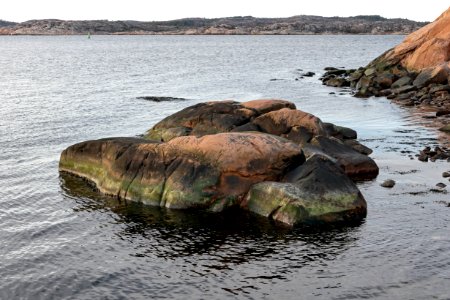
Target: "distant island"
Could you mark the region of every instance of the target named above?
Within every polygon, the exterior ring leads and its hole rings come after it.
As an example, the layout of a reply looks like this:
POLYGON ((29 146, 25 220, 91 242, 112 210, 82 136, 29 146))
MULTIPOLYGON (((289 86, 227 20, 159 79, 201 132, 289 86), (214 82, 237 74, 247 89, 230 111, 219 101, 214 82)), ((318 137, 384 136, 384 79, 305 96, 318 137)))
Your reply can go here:
POLYGON ((258 18, 247 16, 209 19, 201 18, 189 18, 167 21, 154 21, 150 22, 134 21, 120 21, 98 20, 75 21, 51 19, 37 20, 32 20, 20 23, 9 22, 0 20, 0 35, 81 35, 85 34, 146 35, 302 35, 325 34, 408 34, 424 26, 428 22, 418 22, 400 18, 389 19, 376 15, 345 17, 327 17, 300 15, 287 18, 258 18))

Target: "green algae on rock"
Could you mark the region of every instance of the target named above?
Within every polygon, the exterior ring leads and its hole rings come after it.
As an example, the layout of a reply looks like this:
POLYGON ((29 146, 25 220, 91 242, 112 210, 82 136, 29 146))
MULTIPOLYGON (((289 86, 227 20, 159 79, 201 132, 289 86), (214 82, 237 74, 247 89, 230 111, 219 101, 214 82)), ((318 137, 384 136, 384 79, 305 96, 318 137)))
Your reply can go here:
POLYGON ((254 133, 224 133, 197 138, 192 136, 176 138, 167 143, 159 143, 141 139, 129 138, 113 138, 83 142, 69 147, 61 153, 60 170, 80 176, 92 181, 101 192, 122 198, 162 207, 183 209, 188 208, 199 208, 219 211, 236 204, 246 193, 252 184, 267 180, 278 180, 290 169, 304 163, 304 156, 300 147, 289 141, 279 137, 254 133))
POLYGON ((300 223, 317 222, 355 221, 361 219, 366 215, 367 207, 365 200, 356 186, 332 161, 320 155, 313 155, 307 162, 286 176, 285 182, 263 182, 253 185, 242 205, 243 208, 255 213, 292 226, 300 223))

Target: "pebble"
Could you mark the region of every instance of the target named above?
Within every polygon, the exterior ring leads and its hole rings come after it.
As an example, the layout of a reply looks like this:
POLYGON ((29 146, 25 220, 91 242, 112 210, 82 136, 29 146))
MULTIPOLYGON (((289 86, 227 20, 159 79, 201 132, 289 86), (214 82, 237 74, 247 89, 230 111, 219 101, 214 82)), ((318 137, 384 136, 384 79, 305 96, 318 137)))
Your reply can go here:
POLYGON ((446 178, 450 177, 450 172, 443 172, 442 175, 442 177, 446 178))
POLYGON ((441 182, 439 183, 437 183, 436 186, 440 188, 445 188, 447 185, 441 182))

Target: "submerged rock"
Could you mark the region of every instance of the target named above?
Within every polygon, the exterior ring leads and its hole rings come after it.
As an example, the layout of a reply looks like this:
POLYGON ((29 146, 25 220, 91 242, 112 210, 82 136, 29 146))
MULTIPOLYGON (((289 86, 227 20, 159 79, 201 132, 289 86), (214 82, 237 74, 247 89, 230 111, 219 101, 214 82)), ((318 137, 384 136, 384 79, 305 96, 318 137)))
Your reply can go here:
POLYGON ((293 225, 308 222, 329 222, 362 220, 366 214, 366 202, 355 184, 343 173, 341 169, 328 159, 319 155, 314 155, 302 165, 287 175, 284 182, 262 182, 254 185, 241 205, 244 209, 288 225, 293 225))
POLYGON ((379 186, 381 186, 387 188, 391 188, 395 186, 396 182, 394 180, 390 179, 386 180, 379 186))
POLYGON ((162 96, 140 96, 136 98, 138 99, 150 101, 157 102, 179 101, 186 100, 185 98, 170 97, 162 96))

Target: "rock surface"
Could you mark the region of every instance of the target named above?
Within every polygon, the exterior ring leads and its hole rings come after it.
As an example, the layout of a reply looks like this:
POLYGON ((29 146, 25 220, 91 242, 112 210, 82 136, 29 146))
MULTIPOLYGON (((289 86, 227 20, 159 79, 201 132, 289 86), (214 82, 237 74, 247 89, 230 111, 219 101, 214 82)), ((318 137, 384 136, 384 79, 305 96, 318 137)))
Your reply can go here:
POLYGON ((301 166, 294 170, 285 177, 285 182, 263 182, 253 185, 241 206, 245 209, 263 216, 288 225, 295 225, 301 223, 318 222, 358 221, 366 215, 366 202, 356 186, 343 172, 339 167, 325 157, 318 155, 314 155, 301 166))
POLYGON ((301 149, 293 143, 285 139, 270 135, 246 133, 224 133, 197 138, 192 136, 176 138, 167 143, 158 143, 141 139, 125 138, 115 138, 83 142, 72 146, 62 152, 60 162, 60 170, 86 178, 95 183, 96 187, 104 193, 117 196, 121 198, 138 201, 151 205, 172 208, 199 208, 219 211, 237 204, 253 183, 269 180, 278 180, 289 170, 303 163, 304 157, 301 149))
POLYGON ((295 105, 289 101, 274 99, 261 99, 241 103, 233 101, 223 101, 200 103, 184 109, 165 118, 148 131, 145 137, 151 140, 167 142, 174 138, 182 136, 201 136, 226 132, 245 132, 254 131, 271 134, 283 137, 292 141, 303 147, 309 144, 317 146, 311 152, 326 154, 338 160, 348 175, 357 180, 374 179, 378 173, 378 167, 368 155, 373 151, 356 141, 357 133, 353 129, 322 122, 319 118, 311 114, 296 109, 295 105))

